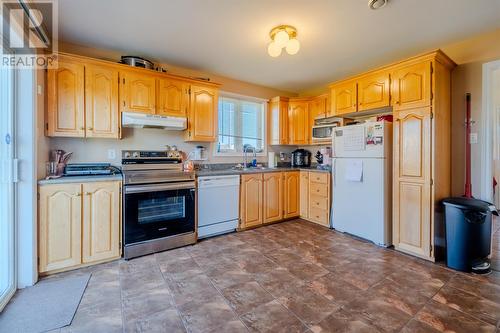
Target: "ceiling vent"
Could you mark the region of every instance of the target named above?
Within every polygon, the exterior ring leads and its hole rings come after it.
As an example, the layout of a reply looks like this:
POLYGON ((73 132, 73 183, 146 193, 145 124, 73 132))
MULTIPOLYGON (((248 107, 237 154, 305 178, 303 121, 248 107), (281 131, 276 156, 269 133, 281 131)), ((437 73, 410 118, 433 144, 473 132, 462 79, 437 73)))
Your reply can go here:
POLYGON ((387 4, 388 0, 369 0, 368 3, 369 8, 373 10, 375 10, 379 9, 383 7, 387 4))

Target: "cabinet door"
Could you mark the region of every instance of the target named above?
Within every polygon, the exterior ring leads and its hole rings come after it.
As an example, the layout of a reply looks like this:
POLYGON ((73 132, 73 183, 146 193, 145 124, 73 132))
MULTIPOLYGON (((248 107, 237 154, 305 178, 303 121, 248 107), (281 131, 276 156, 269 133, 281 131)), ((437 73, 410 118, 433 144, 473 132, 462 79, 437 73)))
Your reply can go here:
POLYGON ((298 217, 300 214, 300 205, 299 201, 300 189, 299 171, 295 171, 291 172, 285 172, 284 195, 284 214, 283 218, 287 218, 298 217))
POLYGON ((263 222, 266 223, 282 220, 283 216, 283 174, 279 172, 275 172, 271 173, 263 173, 263 222))
POLYGON ((137 112, 151 114, 155 114, 156 79, 154 75, 145 74, 129 71, 131 72, 120 72, 121 86, 120 88, 121 112, 137 112))
POLYGON ((356 112, 357 110, 357 85, 355 81, 350 81, 348 82, 339 84, 333 87, 331 91, 331 100, 332 104, 331 111, 335 115, 339 115, 356 112))
POLYGON ((259 225, 263 223, 263 214, 262 209, 263 197, 262 174, 253 174, 249 175, 241 175, 240 200, 240 210, 241 228, 245 228, 259 225))
POLYGON ((392 77, 392 95, 394 98, 393 107, 394 111, 406 109, 430 106, 431 100, 431 61, 420 63, 401 68, 393 72, 392 77))
POLYGON ((307 101, 290 101, 289 106, 289 144, 300 145, 309 143, 309 118, 308 113, 309 113, 307 101))
POLYGON ((358 111, 368 110, 377 108, 388 107, 390 104, 390 80, 389 73, 378 73, 364 77, 358 80, 358 111))
POLYGON ((309 110, 310 126, 312 127, 314 124, 314 120, 318 118, 323 118, 327 116, 327 97, 325 96, 318 96, 310 101, 309 106, 309 110))
POLYGON ((216 89, 200 86, 196 86, 192 85, 190 89, 190 99, 188 123, 188 130, 187 141, 203 141, 212 142, 216 140, 217 134, 218 104, 218 93, 216 89))
POLYGON ((300 185, 299 183, 300 191, 300 199, 299 197, 300 205, 300 217, 307 219, 308 218, 309 198, 309 172, 305 171, 300 171, 300 185))
POLYGON ((431 128, 430 107, 394 113, 394 160, 393 175, 394 179, 393 198, 393 242, 396 249, 425 258, 430 258, 431 254, 431 200, 431 128))
POLYGON ((269 104, 269 142, 270 145, 283 145, 288 144, 288 102, 280 100, 272 100, 269 104))
POLYGON ((118 106, 119 99, 118 92, 118 85, 119 75, 117 70, 103 66, 87 65, 85 71, 85 98, 86 120, 86 136, 98 138, 119 138, 120 134, 120 120, 118 106))
POLYGON ((81 213, 81 184, 58 184, 56 185, 44 185, 39 187, 39 257, 39 272, 44 272, 58 270, 74 266, 81 264, 81 222, 82 218, 81 213))
POLYGON ((91 182, 83 184, 83 242, 82 246, 83 254, 83 263, 89 263, 119 257, 120 255, 120 182, 91 182))
POLYGON ((84 91, 84 64, 62 59, 58 61, 58 68, 54 69, 49 69, 47 73, 47 136, 73 137, 85 137, 84 91))
POLYGON ((158 86, 157 93, 157 106, 156 110, 157 114, 168 116, 178 116, 182 117, 186 116, 187 102, 187 86, 184 82, 175 80, 167 79, 158 79, 157 86, 158 86))

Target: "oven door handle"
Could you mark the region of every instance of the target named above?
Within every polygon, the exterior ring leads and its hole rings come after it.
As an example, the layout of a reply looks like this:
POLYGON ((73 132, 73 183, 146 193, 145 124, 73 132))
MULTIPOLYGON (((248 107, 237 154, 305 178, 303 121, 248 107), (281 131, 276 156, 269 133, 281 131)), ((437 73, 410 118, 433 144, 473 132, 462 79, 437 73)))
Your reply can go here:
POLYGON ((135 185, 131 186, 125 186, 125 192, 126 194, 135 193, 140 193, 158 191, 166 190, 189 189, 194 189, 195 187, 195 183, 193 182, 187 182, 185 183, 162 184, 152 185, 147 185, 139 186, 135 185))

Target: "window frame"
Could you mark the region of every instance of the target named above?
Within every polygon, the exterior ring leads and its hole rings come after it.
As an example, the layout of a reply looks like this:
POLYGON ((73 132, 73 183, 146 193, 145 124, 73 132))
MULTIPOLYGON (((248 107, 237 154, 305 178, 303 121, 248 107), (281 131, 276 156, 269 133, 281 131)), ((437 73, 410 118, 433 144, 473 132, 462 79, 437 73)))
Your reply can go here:
MULTIPOLYGON (((256 156, 260 157, 267 156, 268 145, 267 144, 267 137, 268 133, 267 129, 268 117, 268 100, 266 99, 233 93, 220 91, 219 98, 229 98, 241 100, 248 102, 259 103, 263 104, 263 118, 262 122, 263 132, 263 148, 261 152, 256 153, 256 156)), ((218 128, 216 134, 217 140, 213 143, 212 152, 212 156, 217 157, 239 157, 243 156, 243 152, 218 152, 217 150, 219 137, 219 133, 218 128)), ((217 113, 219 116, 219 103, 217 109, 217 113)), ((253 155, 253 151, 250 151, 249 154, 253 155)))

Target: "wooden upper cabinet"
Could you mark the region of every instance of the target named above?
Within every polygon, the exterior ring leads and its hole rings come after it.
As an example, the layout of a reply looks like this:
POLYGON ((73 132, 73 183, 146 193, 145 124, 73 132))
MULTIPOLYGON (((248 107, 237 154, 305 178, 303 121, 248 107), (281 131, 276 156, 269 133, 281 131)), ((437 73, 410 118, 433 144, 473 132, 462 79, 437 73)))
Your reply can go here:
POLYGON ((288 118, 288 99, 283 97, 276 97, 271 99, 269 103, 269 107, 268 126, 269 132, 268 136, 270 145, 284 145, 288 144, 288 129, 289 125, 288 118))
POLYGON ((309 110, 310 126, 314 126, 314 120, 320 118, 324 118, 328 116, 327 103, 328 100, 327 95, 322 95, 312 99, 309 104, 309 110))
POLYGON ((120 92, 120 110, 123 112, 136 112, 154 114, 156 109, 156 76, 148 74, 144 74, 133 71, 120 71, 120 78, 121 83, 120 92))
POLYGON ((283 218, 283 174, 279 172, 274 172, 270 173, 263 173, 263 222, 268 223, 278 221, 283 218))
POLYGON ((74 137, 85 137, 85 131, 84 91, 84 64, 61 58, 57 63, 58 68, 49 69, 47 73, 47 89, 48 93, 47 106, 47 136, 74 137))
POLYGON ((263 222, 263 197, 262 174, 257 174, 241 175, 240 198, 240 228, 246 228, 261 225, 263 222))
POLYGON ((357 110, 357 85, 356 81, 347 81, 349 82, 340 83, 331 88, 331 112, 335 115, 339 115, 356 112, 357 110))
POLYGON ((182 117, 186 116, 187 106, 188 102, 187 98, 188 96, 187 92, 188 86, 185 82, 171 79, 157 79, 157 94, 156 113, 160 115, 171 116, 178 116, 182 117))
POLYGON ((390 106, 390 76, 388 72, 384 72, 382 73, 377 73, 363 77, 357 81, 358 87, 358 111, 362 111, 390 106))
POLYGON ((218 90, 216 89, 202 86, 191 85, 190 90, 190 99, 187 134, 186 141, 203 141, 212 142, 216 140, 217 136, 218 103, 218 90))
POLYGON ((431 103, 431 83, 432 65, 431 61, 425 61, 425 62, 414 64, 397 69, 392 74, 392 85, 393 107, 394 111, 429 106, 431 103))
POLYGON ((119 98, 118 93, 118 87, 119 73, 115 68, 96 65, 86 65, 85 72, 85 110, 86 118, 85 122, 86 126, 85 132, 86 137, 101 138, 120 138, 120 119, 118 107, 119 98))
POLYGON ((56 185, 41 186, 39 189, 39 250, 39 272, 44 272, 56 270, 77 265, 81 263, 81 223, 82 217, 81 194, 81 184, 58 184, 56 185))
POLYGON ((404 111, 394 112, 394 134, 393 143, 394 147, 393 170, 394 179, 393 184, 393 242, 396 249, 425 258, 431 257, 431 181, 431 144, 432 140, 431 121, 431 111, 429 107, 404 111))
POLYGON ((290 101, 289 104, 289 140, 288 144, 300 145, 309 143, 310 122, 309 121, 309 105, 308 101, 290 101))
POLYGON ((283 218, 287 218, 298 217, 300 214, 300 175, 299 171, 294 171, 290 172, 284 172, 284 211, 283 218))
POLYGON ((120 203, 121 199, 120 192, 120 182, 91 182, 83 184, 83 212, 84 210, 82 246, 83 251, 82 262, 87 263, 99 261, 120 256, 120 203))

